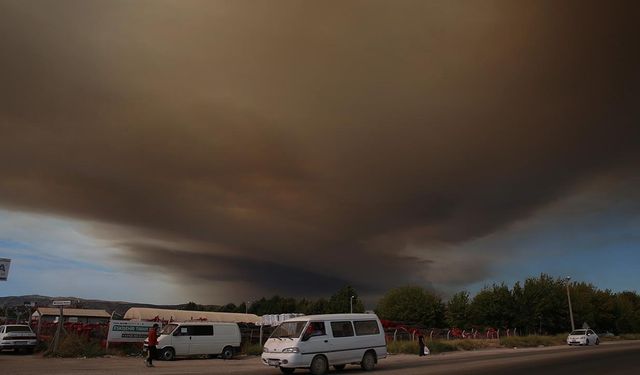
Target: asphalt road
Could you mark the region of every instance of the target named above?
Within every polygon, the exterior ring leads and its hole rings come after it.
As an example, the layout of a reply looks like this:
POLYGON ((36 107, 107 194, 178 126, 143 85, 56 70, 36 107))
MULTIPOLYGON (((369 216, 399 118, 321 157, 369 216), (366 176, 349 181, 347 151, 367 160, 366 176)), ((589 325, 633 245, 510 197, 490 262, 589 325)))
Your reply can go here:
MULTIPOLYGON (((489 374, 493 375, 516 374, 543 374, 547 375, 562 374, 632 374, 640 372, 640 341, 625 341, 621 342, 608 342, 596 347, 558 347, 523 349, 500 349, 450 353, 423 357, 407 355, 394 355, 381 361, 372 374, 397 374, 402 375, 425 374, 433 375, 450 374, 489 374)), ((2 353, 0 357, 0 375, 84 374, 90 375, 133 374, 234 374, 259 375, 278 375, 280 371, 262 365, 258 357, 247 357, 226 361, 218 359, 188 359, 169 362, 156 361, 156 368, 145 368, 141 358, 126 358, 120 357, 81 359, 55 359, 43 358, 37 355, 17 355, 2 353)), ((365 373, 357 366, 348 366, 341 374, 361 374, 365 373)), ((295 374, 310 374, 305 370, 296 370, 295 374)))

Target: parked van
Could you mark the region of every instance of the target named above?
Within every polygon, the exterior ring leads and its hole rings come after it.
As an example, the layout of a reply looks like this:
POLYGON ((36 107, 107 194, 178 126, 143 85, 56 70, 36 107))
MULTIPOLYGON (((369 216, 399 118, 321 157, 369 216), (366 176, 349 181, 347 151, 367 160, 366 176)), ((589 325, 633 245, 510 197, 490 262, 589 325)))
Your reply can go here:
MULTIPOLYGON (((235 353, 239 352, 241 339, 240 331, 237 323, 203 322, 173 322, 164 326, 158 338, 158 343, 157 348, 160 358, 166 360, 172 360, 177 356, 200 355, 220 356, 225 359, 231 358, 235 353)), ((145 348, 149 342, 145 340, 145 348)))
POLYGON ((383 327, 375 314, 328 314, 297 317, 284 322, 277 327, 266 342, 263 348, 262 360, 265 365, 277 367, 285 374, 293 373, 296 368, 308 368, 313 375, 320 375, 326 373, 331 365, 338 371, 344 369, 347 364, 360 365, 365 371, 373 370, 378 360, 387 356, 387 350, 383 327))

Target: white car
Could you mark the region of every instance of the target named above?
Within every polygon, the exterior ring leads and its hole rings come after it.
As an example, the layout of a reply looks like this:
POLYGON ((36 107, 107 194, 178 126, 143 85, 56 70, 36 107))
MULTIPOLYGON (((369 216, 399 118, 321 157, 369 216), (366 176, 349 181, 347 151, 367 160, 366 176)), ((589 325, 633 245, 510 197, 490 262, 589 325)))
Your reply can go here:
POLYGON ((0 350, 11 349, 18 351, 25 351, 31 353, 33 352, 37 344, 37 339, 35 334, 28 325, 19 325, 4 325, 0 326, 0 350))
POLYGON ((570 333, 567 339, 567 344, 571 346, 572 345, 599 345, 600 341, 598 336, 593 330, 589 329, 578 329, 580 330, 575 330, 570 333))

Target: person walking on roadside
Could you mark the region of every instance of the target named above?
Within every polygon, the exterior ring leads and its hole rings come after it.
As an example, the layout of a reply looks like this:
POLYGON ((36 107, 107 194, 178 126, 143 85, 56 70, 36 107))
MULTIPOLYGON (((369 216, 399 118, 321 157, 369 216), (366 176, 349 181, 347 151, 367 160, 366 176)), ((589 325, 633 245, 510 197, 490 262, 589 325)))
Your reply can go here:
POLYGON ((145 362, 147 367, 154 367, 153 360, 156 355, 156 347, 158 343, 157 336, 157 331, 159 326, 156 322, 149 331, 147 341, 148 339, 148 349, 147 358, 145 362))
POLYGON ((424 356, 425 354, 425 344, 423 335, 419 335, 418 339, 419 349, 419 356, 424 356))

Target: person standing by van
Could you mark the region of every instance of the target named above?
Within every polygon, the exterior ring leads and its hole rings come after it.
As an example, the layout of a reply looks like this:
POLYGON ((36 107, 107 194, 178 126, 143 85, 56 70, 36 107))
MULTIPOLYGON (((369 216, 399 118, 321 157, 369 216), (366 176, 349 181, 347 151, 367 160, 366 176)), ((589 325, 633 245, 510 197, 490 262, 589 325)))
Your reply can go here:
POLYGON ((154 367, 153 363, 153 359, 156 355, 156 347, 158 343, 157 333, 159 326, 156 322, 149 331, 148 334, 148 354, 147 358, 145 362, 147 367, 154 367))

